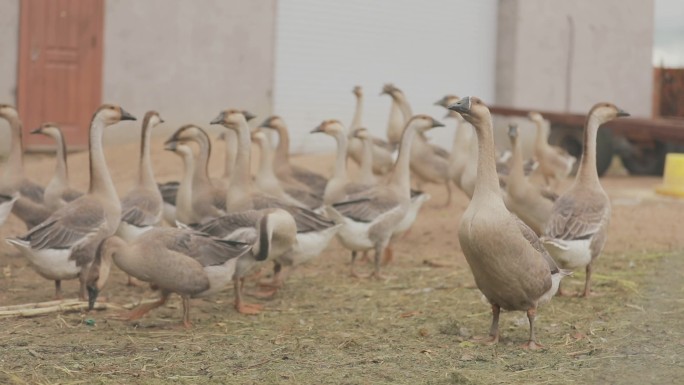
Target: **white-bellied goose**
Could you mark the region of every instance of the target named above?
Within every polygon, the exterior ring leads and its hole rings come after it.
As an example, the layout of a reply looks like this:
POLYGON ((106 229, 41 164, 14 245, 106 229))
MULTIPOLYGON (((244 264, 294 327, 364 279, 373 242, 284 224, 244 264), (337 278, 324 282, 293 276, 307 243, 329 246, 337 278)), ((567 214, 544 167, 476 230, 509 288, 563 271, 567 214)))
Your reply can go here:
POLYGON ((538 113, 534 112, 530 112, 529 117, 536 125, 536 133, 534 151, 535 156, 539 164, 539 168, 544 178, 547 185, 554 189, 558 187, 558 184, 570 174, 577 159, 561 147, 549 145, 543 117, 538 113))
POLYGON ((328 180, 323 176, 312 171, 291 164, 289 156, 289 145, 290 145, 288 128, 282 118, 278 116, 270 116, 258 128, 265 128, 274 130, 278 133, 279 141, 277 145, 274 161, 274 170, 277 177, 287 185, 290 184, 295 185, 300 188, 304 188, 308 189, 317 196, 322 197, 328 180))
POLYGON ((0 117, 8 121, 10 128, 10 152, 4 167, 4 171, 0 183, 0 195, 5 197, 2 202, 6 207, 10 207, 13 213, 26 224, 27 229, 32 228, 47 218, 53 212, 44 206, 44 191, 41 186, 24 176, 23 162, 22 125, 15 107, 5 104, 0 104, 0 117))
POLYGON ((596 140, 599 127, 608 121, 630 114, 609 103, 597 103, 589 112, 584 129, 584 145, 578 171, 571 187, 556 200, 545 229, 545 234, 542 240, 554 259, 564 268, 573 269, 586 267, 585 287, 582 296, 589 296, 591 292, 591 284, 592 264, 601 252, 607 238, 607 230, 611 213, 610 201, 600 183, 596 165, 596 140))
MULTIPOLYGON (((355 86, 353 92, 356 97, 356 105, 354 115, 349 129, 347 154, 359 165, 361 165, 363 150, 363 146, 360 140, 353 136, 354 130, 362 127, 363 101, 363 92, 360 86, 355 86)), ((394 149, 389 143, 378 138, 373 137, 368 133, 371 143, 371 168, 374 173, 381 175, 385 175, 391 170, 394 160, 392 153, 394 149)))
POLYGON ((212 120, 210 124, 219 124, 237 133, 238 145, 235 168, 226 197, 228 214, 251 209, 281 208, 290 213, 294 218, 297 225, 297 242, 292 251, 276 259, 277 263, 288 265, 297 265, 305 262, 319 255, 338 231, 339 226, 326 218, 308 209, 289 204, 277 198, 255 191, 249 171, 251 159, 251 145, 250 130, 242 110, 224 110, 216 118, 212 120))
POLYGON ((209 137, 204 130, 195 125, 189 124, 179 128, 165 143, 175 142, 182 143, 194 142, 198 144, 199 150, 197 157, 193 174, 192 189, 192 201, 193 217, 191 223, 200 223, 203 221, 226 214, 226 190, 215 185, 209 176, 208 170, 209 158, 211 154, 211 145, 209 137))
POLYGON ((44 191, 44 199, 43 203, 49 210, 54 211, 66 204, 83 195, 83 193, 75 190, 69 186, 67 160, 67 150, 65 141, 61 130, 56 123, 44 123, 38 128, 31 131, 31 134, 39 134, 47 136, 51 138, 55 141, 56 149, 56 165, 54 174, 44 191))
POLYGON ((534 330, 534 322, 538 306, 549 300, 556 292, 561 278, 567 273, 559 269, 553 260, 544 249, 539 239, 531 229, 506 209, 501 194, 496 169, 496 160, 491 115, 487 107, 479 98, 466 97, 447 107, 457 112, 475 127, 478 144, 478 169, 477 182, 473 196, 461 219, 459 230, 459 240, 466 259, 471 269, 477 285, 492 306, 493 318, 488 342, 497 343, 499 339, 499 330, 498 325, 500 309, 522 311, 526 311, 530 325, 529 341, 523 346, 532 349, 538 348, 534 330))
MULTIPOLYGON (((252 131, 251 138, 258 146, 260 150, 259 168, 256 175, 254 181, 258 189, 262 192, 273 196, 291 204, 312 209, 318 209, 322 204, 322 199, 316 196, 307 189, 300 188, 290 185, 285 187, 281 181, 277 178, 273 169, 274 152, 269 139, 265 132, 258 129, 252 131)), ((230 130, 225 130, 231 134, 237 142, 237 138, 234 132, 230 130)))
POLYGON ((102 147, 102 138, 104 128, 124 120, 136 120, 133 116, 118 106, 105 104, 100 107, 93 116, 89 131, 90 185, 86 194, 57 210, 44 221, 22 236, 6 239, 26 256, 36 271, 45 278, 55 281, 56 297, 61 297, 61 280, 79 278, 81 283, 80 298, 85 299, 85 288, 86 273, 94 258, 96 249, 101 241, 115 233, 121 218, 121 205, 108 169, 106 163, 102 147))
POLYGON ((552 211, 553 203, 553 199, 546 193, 536 186, 529 182, 525 175, 523 167, 523 158, 521 145, 518 139, 518 134, 517 125, 510 124, 508 134, 511 142, 512 150, 512 156, 510 168, 510 173, 507 179, 506 187, 506 192, 504 199, 507 208, 522 220, 539 236, 543 235, 544 228, 552 211))
POLYGON ((343 245, 352 252, 351 274, 356 277, 354 262, 358 251, 374 250, 374 270, 372 275, 380 279, 380 259, 397 227, 406 215, 411 202, 410 179, 409 163, 413 138, 421 132, 444 125, 425 115, 416 115, 408 123, 404 131, 400 145, 398 157, 389 179, 386 184, 377 185, 367 190, 349 196, 348 201, 336 203, 326 207, 329 216, 343 225, 338 234, 343 245))

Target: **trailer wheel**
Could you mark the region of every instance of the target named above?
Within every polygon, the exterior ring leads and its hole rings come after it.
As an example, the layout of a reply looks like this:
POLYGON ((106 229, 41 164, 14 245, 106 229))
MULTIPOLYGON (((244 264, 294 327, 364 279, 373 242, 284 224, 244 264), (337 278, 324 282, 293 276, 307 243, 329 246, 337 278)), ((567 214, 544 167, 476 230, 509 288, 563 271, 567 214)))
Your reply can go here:
MULTIPOLYGON (((561 147, 569 153, 577 158, 572 174, 575 174, 578 168, 582 153, 583 143, 583 130, 575 127, 553 126, 549 138, 549 144, 561 147)), ((599 176, 603 175, 611 165, 614 153, 612 135, 608 130, 599 130, 597 137, 597 169, 599 176)))
POLYGON ((624 167, 628 170, 631 175, 662 175, 663 173, 665 162, 665 158, 668 151, 668 146, 664 143, 656 141, 652 148, 642 147, 638 148, 628 154, 624 154, 620 155, 624 167))

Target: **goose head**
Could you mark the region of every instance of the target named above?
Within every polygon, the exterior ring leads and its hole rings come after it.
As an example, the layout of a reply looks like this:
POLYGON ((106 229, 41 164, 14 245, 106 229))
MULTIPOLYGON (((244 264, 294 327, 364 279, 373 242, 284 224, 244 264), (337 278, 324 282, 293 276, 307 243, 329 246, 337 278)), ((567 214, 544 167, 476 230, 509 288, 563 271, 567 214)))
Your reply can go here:
POLYGON ((116 105, 108 104, 104 104, 98 108, 94 115, 93 120, 102 122, 106 125, 112 125, 117 123, 121 121, 130 120, 137 120, 134 116, 126 111, 121 107, 116 105))
POLYGON ((56 138, 61 135, 61 131, 56 123, 49 122, 41 124, 41 126, 29 132, 34 135, 39 134, 51 137, 52 138, 56 138))
POLYGON ((18 113, 17 109, 13 106, 6 104, 0 104, 0 117, 1 117, 8 120, 13 119, 18 119, 18 113))
POLYGON ((392 94, 397 92, 401 92, 398 88, 391 83, 388 83, 384 85, 380 94, 381 95, 388 95, 392 96, 392 94))
POLYGON ((143 119, 143 127, 150 128, 154 127, 162 123, 164 123, 164 121, 161 117, 158 112, 154 111, 148 111, 145 115, 143 119))
POLYGON ((507 126, 509 127, 508 134, 509 137, 512 143, 517 139, 518 135, 518 129, 517 124, 513 123, 511 123, 507 126))
POLYGON ((164 149, 172 152, 184 159, 190 157, 194 156, 192 148, 189 146, 175 141, 171 142, 165 144, 164 149))
POLYGON ((242 125, 246 126, 247 122, 256 116, 245 110, 227 109, 228 110, 221 111, 216 118, 215 118, 209 123, 213 125, 216 124, 221 125, 229 129, 239 130, 242 125))
MULTIPOLYGON (((443 107, 448 109, 448 106, 457 102, 461 99, 457 95, 448 94, 439 100, 434 103, 434 105, 443 107)), ((444 118, 449 118, 462 119, 460 114, 452 110, 448 110, 448 111, 444 118)))
POLYGON ((447 107, 450 110, 458 112, 465 120, 477 127, 482 122, 491 118, 488 108, 480 98, 476 97, 464 97, 455 103, 451 104, 447 107))
POLYGON ((357 85, 357 86, 354 87, 352 91, 355 96, 357 97, 361 97, 363 96, 363 92, 362 87, 357 85))
POLYGON ((284 121, 280 116, 276 115, 272 115, 259 125, 259 128, 265 128, 273 130, 281 130, 286 128, 285 122, 284 121))
POLYGON ((261 130, 257 129, 258 130, 253 130, 251 133, 251 139, 259 145, 261 146, 268 143, 268 138, 266 134, 266 133, 261 130))
POLYGON ((540 113, 532 111, 528 113, 528 118, 532 121, 536 123, 540 123, 544 121, 544 119, 540 113))
POLYGON ((165 145, 175 142, 183 144, 193 141, 197 141, 204 137, 208 139, 208 137, 205 131, 199 127, 192 124, 188 124, 181 127, 170 137, 165 141, 165 145))
POLYGON ((325 120, 318 126, 311 131, 311 133, 324 133, 331 136, 336 137, 339 135, 346 135, 346 129, 340 121, 335 119, 325 120))
POLYGON ((415 130, 419 133, 423 133, 436 127, 444 127, 444 124, 427 115, 423 114, 419 114, 412 117, 407 124, 407 129, 411 128, 415 130))
POLYGON ((600 125, 604 123, 619 117, 625 117, 630 116, 630 114, 611 103, 602 102, 594 105, 590 111, 588 115, 589 118, 593 118, 598 120, 600 125))
POLYGON ((356 128, 353 133, 353 137, 363 140, 370 139, 370 134, 366 128, 356 128))

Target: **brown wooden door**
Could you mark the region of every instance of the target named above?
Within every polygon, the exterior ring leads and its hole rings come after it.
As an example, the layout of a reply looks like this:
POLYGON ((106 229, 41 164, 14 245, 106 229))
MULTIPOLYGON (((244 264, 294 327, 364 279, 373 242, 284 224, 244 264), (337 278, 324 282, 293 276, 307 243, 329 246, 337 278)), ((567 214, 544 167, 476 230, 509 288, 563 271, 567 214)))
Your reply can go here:
POLYGON ((88 125, 92 115, 101 102, 102 86, 102 56, 104 0, 21 0, 20 27, 18 109, 24 124, 24 143, 29 147, 36 148, 51 146, 51 142, 42 136, 28 135, 29 131, 48 121, 60 124, 69 147, 86 147, 88 142, 88 125))

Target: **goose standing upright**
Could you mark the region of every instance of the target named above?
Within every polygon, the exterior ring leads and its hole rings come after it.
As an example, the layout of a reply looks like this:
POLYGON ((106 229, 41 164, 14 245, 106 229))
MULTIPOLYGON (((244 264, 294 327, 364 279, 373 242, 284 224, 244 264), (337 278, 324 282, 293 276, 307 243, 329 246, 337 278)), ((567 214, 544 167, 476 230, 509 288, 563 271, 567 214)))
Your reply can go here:
POLYGON ((466 210, 462 216, 459 228, 459 239, 463 252, 470 267, 477 285, 492 306, 493 317, 488 342, 497 343, 499 339, 498 325, 500 309, 526 311, 530 326, 529 340, 523 347, 534 349, 539 347, 535 339, 534 322, 538 306, 550 300, 557 289, 561 279, 566 273, 558 268, 553 260, 544 249, 539 239, 531 229, 507 210, 502 199, 496 170, 495 151, 490 111, 480 99, 473 97, 466 97, 447 107, 459 113, 475 127, 479 149, 478 156, 477 182, 473 196, 466 210))
POLYGON ((543 235, 544 228, 551 214, 553 202, 549 195, 537 187, 531 184, 525 175, 523 167, 523 158, 521 145, 518 139, 518 131, 516 125, 510 124, 508 133, 512 147, 512 157, 509 176, 506 185, 506 192, 504 199, 507 208, 529 226, 539 236, 543 235))
MULTIPOLYGON (((44 197, 44 191, 41 186, 25 177, 23 164, 22 124, 15 107, 5 104, 0 104, 0 117, 8 121, 11 135, 10 152, 4 167, 4 172, 0 181, 0 214, 9 210, 24 222, 28 230, 40 223, 50 215, 51 211, 43 205, 44 197)), ((5 220, 8 215, 4 214, 5 220)), ((1 220, 3 215, 0 215, 1 220)))
POLYGON ((81 285, 79 297, 85 300, 87 271, 94 259, 96 249, 101 241, 115 233, 121 218, 121 205, 108 169, 106 163, 102 147, 102 138, 104 128, 124 120, 136 120, 133 116, 118 106, 105 104, 98 109, 93 116, 89 130, 90 186, 86 194, 57 210, 44 221, 22 236, 6 240, 21 251, 40 275, 55 282, 55 297, 61 298, 61 280, 79 278, 81 285))
POLYGON ((56 166, 54 175, 44 190, 44 202, 45 207, 53 212, 67 203, 70 202, 84 194, 75 190, 69 186, 68 176, 67 157, 66 144, 61 130, 57 124, 53 123, 44 123, 38 128, 31 131, 31 134, 40 134, 50 137, 55 141, 56 147, 56 166))
MULTIPOLYGON (((351 274, 357 276, 354 265, 357 251, 374 250, 374 269, 372 276, 380 279, 380 259, 389 243, 397 227, 407 214, 411 201, 409 164, 411 153, 411 146, 415 136, 432 128, 443 126, 441 123, 426 115, 417 115, 408 121, 401 140, 398 157, 389 179, 386 184, 378 185, 358 193, 349 195, 346 201, 337 203, 326 207, 329 216, 343 225, 338 234, 340 240, 345 247, 352 251, 351 274)), ((327 126, 335 122, 326 121, 321 124, 327 126)))
POLYGON ((222 189, 227 190, 234 167, 237 150, 237 139, 234 132, 225 130, 221 132, 217 139, 225 142, 224 167, 224 172, 220 179, 214 181, 217 186, 222 189))
POLYGON ((354 138, 362 143, 362 154, 359 162, 359 173, 357 179, 357 183, 368 185, 372 185, 377 183, 377 178, 373 172, 373 154, 372 149, 373 145, 371 136, 367 129, 362 127, 353 129, 352 135, 354 138))
POLYGON ((584 129, 584 144, 578 171, 570 188, 555 201, 542 240, 549 252, 560 265, 567 269, 586 268, 585 288, 581 296, 588 297, 591 293, 592 263, 600 254, 605 244, 611 212, 610 200, 601 185, 596 166, 596 140, 599 127, 603 124, 618 117, 629 116, 628 113, 609 103, 596 103, 589 112, 584 129))
MULTIPOLYGON (((363 101, 363 92, 360 86, 355 86, 353 92, 356 97, 356 106, 353 119, 350 127, 348 139, 349 139, 347 154, 359 165, 361 164, 363 149, 361 141, 353 136, 354 130, 362 127, 363 101)), ((377 174, 384 175, 388 173, 391 169, 394 161, 392 153, 393 147, 389 143, 378 138, 374 138, 368 133, 371 139, 371 156, 372 171, 377 174)))
POLYGON ((544 120, 540 113, 530 112, 528 117, 536 124, 535 155, 539 164, 539 168, 544 178, 547 185, 554 189, 558 187, 558 184, 570 174, 576 161, 576 158, 560 147, 549 145, 544 124, 544 120))
POLYGON ((195 168, 195 163, 194 154, 192 148, 178 142, 173 141, 165 143, 164 149, 173 152, 181 158, 183 162, 183 176, 177 187, 177 193, 174 200, 175 211, 174 216, 174 222, 168 224, 173 225, 191 225, 196 223, 193 212, 192 203, 192 184, 195 168))
POLYGON ((322 197, 327 183, 327 179, 321 175, 301 167, 290 164, 289 146, 290 144, 288 128, 282 118, 278 116, 271 116, 264 121, 259 127, 275 130, 278 134, 279 140, 276 150, 274 161, 274 170, 278 178, 286 185, 293 185, 302 188, 308 189, 317 196, 322 197))

